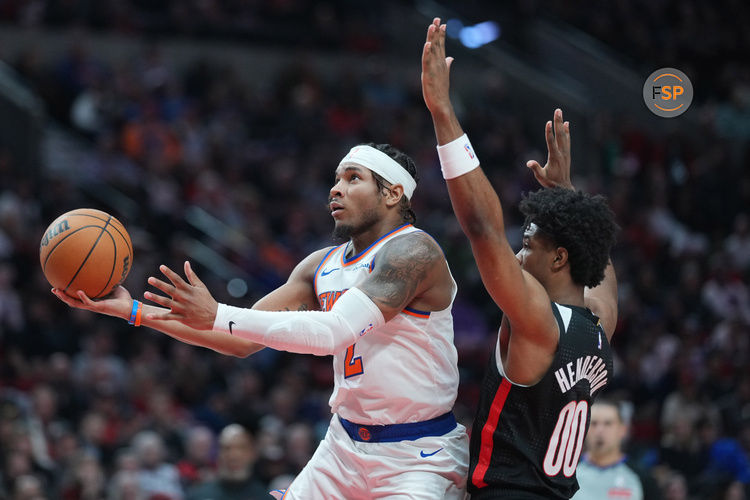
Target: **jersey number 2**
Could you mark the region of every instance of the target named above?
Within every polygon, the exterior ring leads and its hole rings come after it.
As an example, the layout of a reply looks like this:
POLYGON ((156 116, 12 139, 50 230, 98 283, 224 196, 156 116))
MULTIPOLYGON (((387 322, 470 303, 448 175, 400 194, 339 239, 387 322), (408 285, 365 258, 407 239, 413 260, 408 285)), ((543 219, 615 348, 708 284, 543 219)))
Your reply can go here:
POLYGON ((575 472, 582 449, 586 428, 588 413, 588 401, 571 401, 560 412, 556 426, 550 440, 543 464, 544 472, 551 477, 556 476, 562 471, 566 477, 571 477, 575 472))
POLYGON ((354 351, 356 343, 348 347, 346 353, 344 370, 345 378, 360 375, 364 372, 363 367, 361 356, 354 358, 354 351))

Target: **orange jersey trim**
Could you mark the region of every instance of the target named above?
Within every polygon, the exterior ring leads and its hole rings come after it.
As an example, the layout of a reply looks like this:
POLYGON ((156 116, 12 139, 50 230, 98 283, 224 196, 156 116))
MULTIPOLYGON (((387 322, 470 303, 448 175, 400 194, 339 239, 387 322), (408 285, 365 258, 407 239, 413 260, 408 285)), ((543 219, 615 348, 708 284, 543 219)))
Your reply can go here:
POLYGON ((426 319, 430 317, 430 312, 428 311, 422 311, 407 307, 408 308, 402 309, 402 313, 415 317, 426 319))

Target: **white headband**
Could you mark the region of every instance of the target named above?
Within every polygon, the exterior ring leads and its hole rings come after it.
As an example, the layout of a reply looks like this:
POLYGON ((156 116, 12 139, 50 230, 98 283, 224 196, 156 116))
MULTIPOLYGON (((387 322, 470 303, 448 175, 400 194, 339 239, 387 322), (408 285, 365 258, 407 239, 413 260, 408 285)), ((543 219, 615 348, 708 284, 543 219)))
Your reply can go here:
POLYGON ((388 155, 370 146, 364 145, 360 145, 352 148, 346 156, 341 161, 339 166, 347 164, 356 164, 367 168, 376 173, 393 185, 399 184, 403 187, 406 198, 410 200, 416 187, 416 182, 406 169, 388 155))

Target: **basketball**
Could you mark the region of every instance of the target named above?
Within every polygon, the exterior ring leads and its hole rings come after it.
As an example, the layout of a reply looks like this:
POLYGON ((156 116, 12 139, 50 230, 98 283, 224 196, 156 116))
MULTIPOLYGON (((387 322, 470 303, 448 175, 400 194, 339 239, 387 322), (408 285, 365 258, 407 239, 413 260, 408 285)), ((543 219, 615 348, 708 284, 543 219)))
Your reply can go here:
POLYGON ((70 211, 61 215, 51 223, 43 235, 40 244, 40 263, 45 277, 53 287, 63 290, 67 294, 76 298, 76 290, 83 290, 89 298, 100 298, 110 293, 112 289, 124 281, 132 265, 133 253, 131 239, 124 226, 114 217, 100 210, 83 208, 70 211))

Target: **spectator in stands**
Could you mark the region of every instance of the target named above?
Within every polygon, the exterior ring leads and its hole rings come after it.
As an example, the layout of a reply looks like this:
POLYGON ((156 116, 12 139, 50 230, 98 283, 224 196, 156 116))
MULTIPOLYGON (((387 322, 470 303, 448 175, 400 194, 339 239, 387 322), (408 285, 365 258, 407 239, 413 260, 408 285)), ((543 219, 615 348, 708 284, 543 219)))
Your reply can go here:
POLYGON ((194 487, 188 494, 187 500, 209 500, 213 499, 236 500, 264 500, 268 498, 268 489, 255 478, 253 470, 256 459, 256 451, 252 436, 241 426, 237 424, 231 424, 223 429, 219 437, 219 450, 217 462, 217 475, 216 479, 203 482, 194 487))
POLYGON ((183 458, 177 464, 178 469, 183 487, 187 490, 199 483, 205 482, 214 478, 215 474, 215 464, 214 460, 215 444, 214 434, 210 429, 204 426, 197 426, 188 430, 184 440, 184 447, 185 453, 183 458))
POLYGON ((139 463, 138 480, 140 489, 147 498, 152 495, 163 495, 164 499, 175 500, 183 500, 183 492, 176 467, 164 460, 165 452, 164 444, 160 435, 152 431, 141 431, 132 439, 132 446, 139 463))

